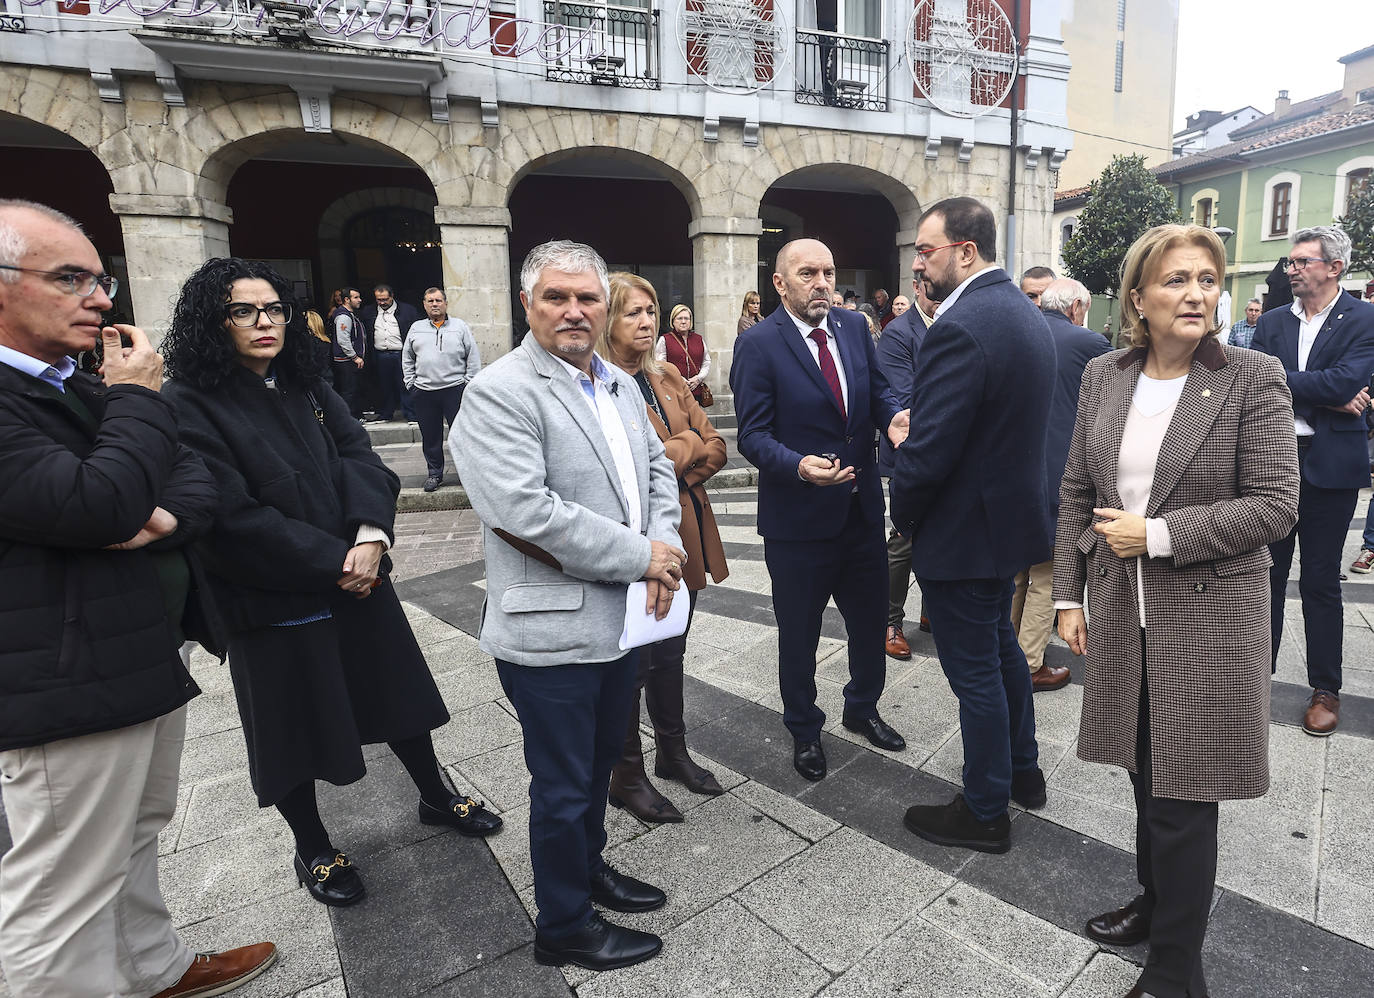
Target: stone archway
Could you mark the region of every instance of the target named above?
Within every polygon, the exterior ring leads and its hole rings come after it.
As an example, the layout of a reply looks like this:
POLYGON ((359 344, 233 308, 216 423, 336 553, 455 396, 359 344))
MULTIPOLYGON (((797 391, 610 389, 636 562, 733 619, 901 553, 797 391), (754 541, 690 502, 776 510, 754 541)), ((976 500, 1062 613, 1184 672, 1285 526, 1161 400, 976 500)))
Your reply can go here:
POLYGON ((436 197, 411 188, 399 187, 377 187, 355 191, 338 198, 327 207, 321 216, 318 227, 318 248, 321 286, 326 289, 343 286, 347 278, 346 248, 342 242, 344 230, 348 222, 360 213, 376 209, 403 208, 422 213, 432 219, 437 202, 436 197))

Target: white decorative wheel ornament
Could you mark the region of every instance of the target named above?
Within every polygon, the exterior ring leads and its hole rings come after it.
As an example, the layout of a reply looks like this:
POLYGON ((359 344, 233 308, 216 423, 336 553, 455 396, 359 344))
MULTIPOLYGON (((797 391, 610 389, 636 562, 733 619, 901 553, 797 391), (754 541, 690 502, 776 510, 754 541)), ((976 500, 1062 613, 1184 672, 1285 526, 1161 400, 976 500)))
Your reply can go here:
POLYGON ((943 112, 960 117, 977 117, 1000 105, 1009 94, 1017 71, 1016 37, 1006 13, 995 0, 917 0, 906 39, 908 60, 918 92, 943 112))
POLYGON ((732 94, 749 94, 770 87, 789 52, 787 25, 774 0, 681 0, 678 12, 678 41, 690 74, 714 90, 732 94))

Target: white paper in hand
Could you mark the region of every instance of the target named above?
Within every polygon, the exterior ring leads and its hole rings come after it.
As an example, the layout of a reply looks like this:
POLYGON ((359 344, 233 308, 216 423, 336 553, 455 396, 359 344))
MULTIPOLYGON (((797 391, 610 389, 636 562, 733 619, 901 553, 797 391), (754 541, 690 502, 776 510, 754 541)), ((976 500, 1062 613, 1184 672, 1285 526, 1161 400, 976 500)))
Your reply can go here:
POLYGON ((619 643, 620 650, 628 650, 668 638, 682 635, 688 627, 690 604, 685 587, 676 591, 668 615, 662 620, 657 620, 654 614, 645 612, 647 597, 647 582, 642 580, 628 585, 626 600, 625 623, 619 643))

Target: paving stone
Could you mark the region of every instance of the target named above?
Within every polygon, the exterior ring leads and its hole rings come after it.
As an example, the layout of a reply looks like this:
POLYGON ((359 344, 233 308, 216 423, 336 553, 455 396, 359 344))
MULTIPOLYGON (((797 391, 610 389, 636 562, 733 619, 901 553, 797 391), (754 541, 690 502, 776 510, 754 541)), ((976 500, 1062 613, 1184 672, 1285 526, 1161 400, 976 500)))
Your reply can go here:
MULTIPOLYGON (((695 794, 678 781, 654 775, 657 751, 651 748, 653 741, 646 737, 644 741, 644 769, 652 785, 685 815, 713 798, 707 795, 695 794)), ((728 790, 746 781, 744 777, 723 765, 696 754, 697 763, 712 772, 723 789, 728 790)))
POLYGON ((1121 998, 1138 980, 1141 970, 1139 966, 1106 952, 1098 952, 1059 998, 1121 998))
POLYGON ((1269 805, 1266 798, 1222 803, 1218 835, 1218 884, 1261 902, 1311 921, 1315 919, 1319 851, 1322 841, 1319 803, 1306 814, 1269 805))
POLYGON ((1320 877, 1318 888, 1317 923, 1323 928, 1368 947, 1374 947, 1374 923, 1369 916, 1374 910, 1374 886, 1351 880, 1337 873, 1324 871, 1320 877))
POLYGON ((431 837, 455 834, 440 826, 425 825, 419 821, 417 810, 419 794, 404 767, 385 745, 367 747, 374 751, 366 756, 367 774, 360 780, 343 788, 317 781, 317 794, 321 815, 336 847, 344 849, 357 861, 431 837))
MULTIPOLYGON (((176 809, 172 818, 159 834, 158 855, 162 856, 175 851, 186 814, 193 787, 184 783, 178 786, 176 809)), ((10 846, 7 828, 0 828, 0 852, 1 856, 10 846)))
POLYGON ((214 952, 262 941, 273 941, 278 948, 278 959, 269 970, 233 993, 244 998, 272 998, 311 989, 335 979, 342 989, 341 969, 327 907, 317 902, 302 889, 270 898, 223 915, 201 921, 181 929, 182 938, 195 951, 214 952))
POLYGON ((1036 816, 1085 836, 1089 836, 1127 852, 1134 852, 1136 815, 1133 804, 1129 809, 1119 808, 1067 792, 1063 787, 1052 785, 1048 789, 1046 805, 1035 812, 1036 816))
POLYGON ((494 659, 481 649, 476 638, 454 628, 450 628, 452 636, 423 647, 425 657, 433 674, 437 675, 466 667, 477 667, 495 670, 494 659))
POLYGON ((187 705, 186 739, 191 739, 220 732, 239 729, 241 724, 238 712, 236 694, 231 690, 217 693, 204 693, 191 699, 187 705))
POLYGON ((721 718, 735 710, 741 705, 740 699, 690 675, 684 678, 684 723, 689 734, 689 746, 693 748, 690 735, 696 728, 721 718))
POLYGON ((472 970, 425 993, 430 998, 533 998, 571 998, 569 986, 558 969, 537 964, 533 957, 532 943, 488 961, 484 961, 472 970))
MULTIPOLYGON (((909 663, 888 662, 889 672, 886 688, 878 707, 883 719, 902 735, 907 743, 907 751, 891 756, 906 765, 919 766, 958 729, 958 702, 937 666, 925 659, 916 659, 909 663)), ((868 741, 861 735, 846 731, 839 723, 842 719, 837 713, 832 719, 836 723, 832 731, 838 737, 866 746, 868 741)))
POLYGON ((1243 995, 1247 998, 1329 998, 1369 994, 1369 982, 1374 980, 1374 951, 1232 892, 1224 892, 1210 918, 1204 953, 1204 965, 1210 992, 1222 995, 1243 995))
POLYGON ((667 907, 636 919, 636 926, 653 932, 681 923, 729 895, 805 847, 807 842, 742 802, 728 795, 714 798, 693 811, 690 822, 659 826, 605 853, 606 861, 618 870, 654 884, 667 892, 667 907))
POLYGON ((296 998, 347 998, 348 992, 342 977, 336 977, 297 993, 296 998))
POLYGON ((522 741, 467 758, 457 768, 464 778, 458 783, 475 789, 477 794, 496 806, 502 812, 529 803, 530 776, 524 761, 522 741))
POLYGON ((956 884, 922 911, 921 917, 1003 966, 1033 981, 1042 992, 1058 996, 1098 950, 1092 942, 1042 920, 979 889, 963 884, 956 884))
MULTIPOLYGON (((750 640, 740 640, 737 644, 728 634, 721 637, 717 646, 733 650, 733 654, 703 667, 694 668, 693 673, 695 677, 759 703, 766 698, 776 696, 778 683, 777 646, 775 633, 750 640)), ((698 625, 694 622, 693 641, 697 640, 698 625)), ((713 637, 708 643, 718 643, 713 637)), ((758 625, 747 625, 752 629, 758 625)))
POLYGON ((1026 998, 1035 994, 1029 981, 1015 975, 975 950, 961 943, 930 923, 917 918, 905 925, 819 993, 819 998, 891 998, 897 994, 927 998, 1026 998))
POLYGON ((1134 797, 1128 771, 1117 767, 1084 761, 1077 756, 1076 751, 1068 751, 1051 770, 1047 769, 1047 783, 1050 791, 1064 790, 1075 796, 1134 813, 1134 797))
POLYGON ((808 807, 789 796, 780 793, 757 782, 747 781, 731 789, 731 793, 803 838, 814 843, 841 827, 838 822, 808 807))
POLYGON ((159 859, 160 886, 174 925, 180 926, 239 909, 299 889, 292 865, 294 841, 284 821, 258 825, 253 834, 242 834, 175 852, 159 859))
POLYGON ((841 973, 950 885, 951 877, 849 829, 840 829, 740 890, 734 897, 830 972, 841 973))
POLYGON ((491 750, 521 741, 521 729, 517 720, 493 701, 453 714, 449 723, 433 731, 433 740, 436 756, 442 764, 456 763, 491 750))
POLYGON ((212 780, 203 781, 194 785, 177 842, 177 848, 184 849, 240 832, 252 835, 257 827, 269 823, 281 823, 282 819, 275 808, 260 808, 256 796, 249 783, 246 770, 241 770, 212 780))
POLYGON ((456 714, 479 704, 493 702, 506 695, 500 683, 493 660, 488 659, 485 664, 462 665, 434 675, 436 685, 451 715, 456 714))
POLYGON ((455 835, 442 835, 387 852, 371 860, 364 871, 369 895, 361 904, 331 910, 340 957, 351 995, 393 998, 419 994, 529 942, 529 924, 517 899, 483 841, 455 835))
MULTIPOLYGON (((529 803, 525 804, 502 814, 505 825, 501 831, 485 840, 512 887, 518 891, 533 885, 533 873, 530 858, 529 823, 529 803)), ((645 832, 647 826, 625 811, 608 807, 606 813, 607 851, 645 832)))
POLYGON ((215 733, 187 739, 183 746, 180 770, 180 781, 187 785, 241 771, 246 779, 248 762, 244 736, 241 728, 235 727, 215 733))
POLYGON ((672 995, 676 998, 809 998, 829 979, 825 972, 740 905, 726 898, 673 930, 664 938, 664 949, 658 957, 633 969, 601 973, 577 989, 578 998, 641 998, 672 995))
MULTIPOLYGON (((963 747, 961 731, 957 731, 922 765, 922 769, 958 787, 962 787, 963 747)), ((1053 772, 1071 752, 1070 744, 1050 741, 1043 738, 1037 738, 1039 753, 1039 764, 1043 772, 1053 772)))

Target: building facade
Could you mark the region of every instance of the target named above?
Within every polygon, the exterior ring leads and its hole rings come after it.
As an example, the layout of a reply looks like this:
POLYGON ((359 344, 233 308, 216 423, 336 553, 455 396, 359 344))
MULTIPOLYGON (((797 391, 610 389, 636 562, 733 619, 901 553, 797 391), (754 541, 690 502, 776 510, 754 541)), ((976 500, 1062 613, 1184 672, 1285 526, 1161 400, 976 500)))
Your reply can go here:
POLYGON ((1055 170, 1071 143, 1063 124, 1068 63, 1059 36, 1060 0, 810 0, 786 11, 769 0, 683 0, 674 7, 529 0, 459 4, 387 0, 164 0, 0 0, 0 158, 8 196, 33 197, 66 209, 83 222, 125 286, 116 307, 151 330, 163 327, 181 281, 207 257, 231 253, 274 261, 302 297, 323 304, 334 287, 387 282, 412 301, 431 283, 447 288, 451 311, 470 322, 486 357, 504 353, 524 330, 517 303, 519 260, 539 240, 567 236, 595 244, 613 266, 636 270, 655 282, 665 301, 691 303, 715 359, 714 379, 724 383, 743 293, 768 288, 772 253, 789 237, 826 238, 835 249, 842 288, 906 287, 918 214, 942 197, 967 193, 990 204, 1003 222, 1014 183, 1018 236, 1011 268, 1049 252, 1055 170), (1008 56, 1017 42, 1025 54, 1015 92, 1008 56), (1023 109, 1013 134, 1012 97, 1023 109))

